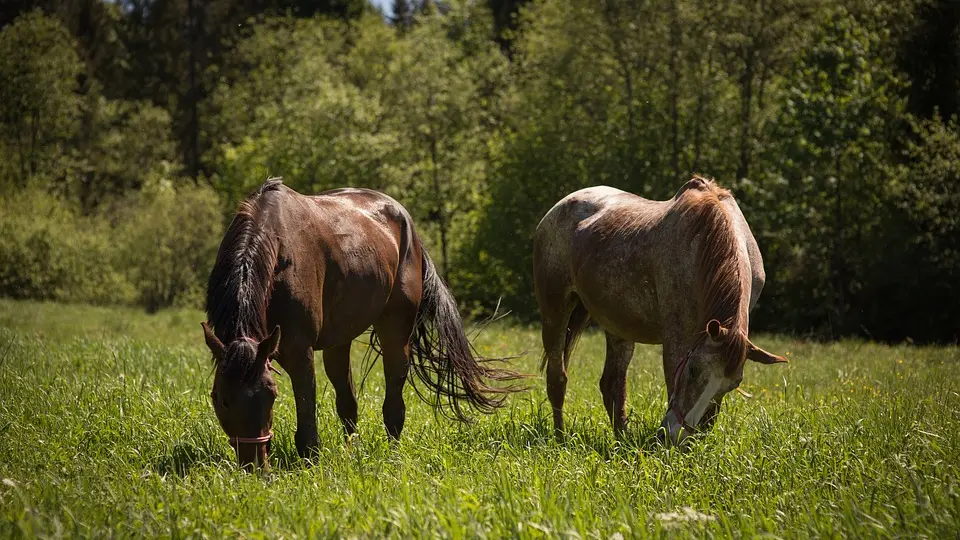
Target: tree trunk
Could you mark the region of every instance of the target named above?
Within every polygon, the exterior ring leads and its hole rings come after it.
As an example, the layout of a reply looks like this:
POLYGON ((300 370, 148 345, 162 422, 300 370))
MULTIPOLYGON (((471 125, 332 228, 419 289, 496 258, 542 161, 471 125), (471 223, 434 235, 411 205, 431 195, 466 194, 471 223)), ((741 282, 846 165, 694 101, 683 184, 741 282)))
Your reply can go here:
POLYGON ((834 308, 837 318, 831 330, 836 334, 845 332, 846 290, 846 267, 843 255, 843 240, 845 225, 843 202, 843 195, 841 186, 839 162, 839 153, 836 153, 834 159, 835 191, 834 195, 835 213, 835 225, 833 243, 832 277, 834 293, 834 308))
POLYGON ((753 84, 754 77, 756 52, 751 43, 744 57, 745 65, 740 79, 741 95, 741 119, 740 157, 736 175, 737 180, 749 177, 750 155, 752 112, 753 84))
POLYGON ((196 0, 188 0, 188 27, 189 57, 189 86, 186 97, 189 117, 187 128, 187 146, 185 154, 185 164, 189 175, 196 181, 199 174, 199 158, 200 154, 198 104, 200 97, 200 92, 197 81, 197 65, 199 54, 198 49, 200 41, 201 25, 195 5, 196 0))
POLYGON ((33 111, 33 125, 31 131, 31 139, 29 153, 29 176, 32 176, 36 174, 38 169, 36 160, 37 152, 37 143, 40 120, 40 111, 33 111))
POLYGON ((676 182, 680 180, 679 156, 680 152, 679 133, 679 111, 680 71, 679 60, 681 36, 681 30, 678 9, 678 0, 674 0, 671 5, 670 45, 671 49, 669 63, 669 68, 671 73, 670 96, 670 110, 672 126, 672 162, 673 176, 672 181, 676 182))
POLYGON ((434 123, 433 110, 435 102, 432 92, 428 95, 428 111, 427 115, 430 127, 429 145, 432 173, 433 188, 435 200, 435 206, 432 217, 438 224, 440 231, 441 257, 441 275, 444 279, 448 279, 448 256, 447 233, 447 216, 444 209, 445 199, 441 190, 439 171, 437 129, 434 123))
POLYGON ((708 93, 713 72, 713 46, 711 43, 708 47, 706 62, 707 64, 705 77, 699 86, 696 109, 694 120, 693 149, 693 159, 691 168, 691 172, 697 173, 700 167, 701 147, 701 135, 705 112, 709 98, 708 93))
POLYGON ((435 215, 440 231, 441 257, 441 274, 444 279, 448 279, 448 253, 447 230, 447 217, 443 207, 445 202, 441 194, 438 163, 438 143, 435 135, 431 134, 430 141, 430 148, 432 167, 434 195, 436 198, 436 204, 435 215))
POLYGON ((18 127, 16 136, 17 142, 17 147, 21 176, 20 181, 21 187, 26 185, 28 176, 26 149, 25 151, 24 133, 26 124, 21 117, 18 121, 18 127))

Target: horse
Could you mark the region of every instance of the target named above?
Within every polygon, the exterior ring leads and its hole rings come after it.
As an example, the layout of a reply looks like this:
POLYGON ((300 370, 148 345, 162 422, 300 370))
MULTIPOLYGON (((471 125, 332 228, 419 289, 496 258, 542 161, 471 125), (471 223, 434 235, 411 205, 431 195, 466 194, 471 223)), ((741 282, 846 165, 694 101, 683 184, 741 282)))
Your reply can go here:
POLYGON ((295 399, 297 423, 295 443, 299 456, 308 458, 319 446, 316 419, 315 349, 323 352, 323 367, 335 391, 336 410, 347 438, 356 431, 358 407, 350 362, 351 342, 372 326, 371 342, 382 359, 386 393, 381 407, 387 436, 398 441, 406 419, 403 389, 412 366, 416 393, 444 415, 463 421, 471 420, 466 408, 489 414, 502 406, 507 395, 519 389, 514 385, 492 385, 493 381, 514 381, 522 376, 508 369, 494 367, 474 351, 465 333, 455 299, 439 275, 405 207, 387 195, 367 189, 343 188, 308 197, 284 185, 281 178, 271 178, 241 203, 222 240, 206 291, 206 322, 201 323, 205 341, 213 356, 215 371, 211 400, 218 420, 244 469, 267 468, 277 387, 273 359, 290 376, 295 399))
POLYGON ((740 386, 746 359, 768 365, 788 361, 754 345, 748 338, 749 314, 756 304, 766 280, 758 245, 733 195, 711 179, 695 176, 681 187, 671 200, 653 201, 607 186, 592 187, 573 192, 554 205, 541 220, 535 232, 533 258, 534 290, 541 318, 544 353, 540 371, 546 370, 546 387, 552 410, 556 437, 563 439, 563 409, 569 361, 577 339, 592 318, 606 334, 606 358, 600 382, 602 398, 616 437, 626 431, 626 374, 636 344, 662 344, 662 360, 669 403, 658 434, 670 444, 677 444, 693 433, 711 429, 725 394, 740 386))

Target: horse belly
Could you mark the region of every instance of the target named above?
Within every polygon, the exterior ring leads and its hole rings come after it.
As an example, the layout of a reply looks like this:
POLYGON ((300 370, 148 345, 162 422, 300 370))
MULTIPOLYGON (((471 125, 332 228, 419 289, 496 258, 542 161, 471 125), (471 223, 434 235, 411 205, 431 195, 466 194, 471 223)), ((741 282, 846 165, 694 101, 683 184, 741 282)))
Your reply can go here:
POLYGON ((634 275, 629 278, 624 277, 630 274, 602 273, 589 279, 577 279, 576 291, 590 315, 603 329, 623 338, 634 342, 652 344, 661 343, 661 328, 656 290, 650 279, 634 275))
POLYGON ((378 260, 380 264, 370 265, 337 275, 325 275, 322 322, 316 348, 320 349, 345 343, 360 335, 373 324, 383 311, 392 292, 396 268, 378 260))

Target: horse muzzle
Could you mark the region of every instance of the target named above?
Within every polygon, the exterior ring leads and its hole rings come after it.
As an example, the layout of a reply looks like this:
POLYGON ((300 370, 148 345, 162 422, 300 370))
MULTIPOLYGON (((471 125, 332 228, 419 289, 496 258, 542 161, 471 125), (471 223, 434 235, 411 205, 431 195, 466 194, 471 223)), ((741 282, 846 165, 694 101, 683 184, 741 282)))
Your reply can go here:
POLYGON ((269 464, 267 458, 268 453, 273 434, 272 430, 265 435, 254 437, 229 437, 230 446, 235 450, 238 460, 240 466, 245 469, 269 469, 269 464))
POLYGON ((661 422, 659 434, 662 441, 668 445, 678 446, 688 437, 697 431, 686 424, 682 415, 678 415, 672 408, 665 415, 661 422))

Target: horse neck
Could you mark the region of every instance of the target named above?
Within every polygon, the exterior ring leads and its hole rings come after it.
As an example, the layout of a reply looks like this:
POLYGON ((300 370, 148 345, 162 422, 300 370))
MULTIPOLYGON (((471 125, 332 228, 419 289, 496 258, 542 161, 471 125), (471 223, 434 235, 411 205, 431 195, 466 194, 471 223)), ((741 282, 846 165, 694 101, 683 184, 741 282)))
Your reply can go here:
POLYGON ((710 249, 709 253, 699 253, 697 257, 696 279, 698 280, 697 289, 700 302, 700 321, 702 330, 710 319, 717 319, 727 330, 745 332, 748 326, 750 289, 750 274, 747 255, 742 248, 736 229, 725 209, 718 205, 716 211, 722 212, 724 219, 715 221, 715 230, 705 232, 701 240, 700 250, 710 249))
POLYGON ((216 330, 219 338, 226 343, 244 337, 260 340, 266 337, 266 311, 272 294, 273 274, 278 247, 274 234, 265 234, 253 209, 245 208, 234 220, 226 234, 208 284, 207 305, 208 318, 216 330))

